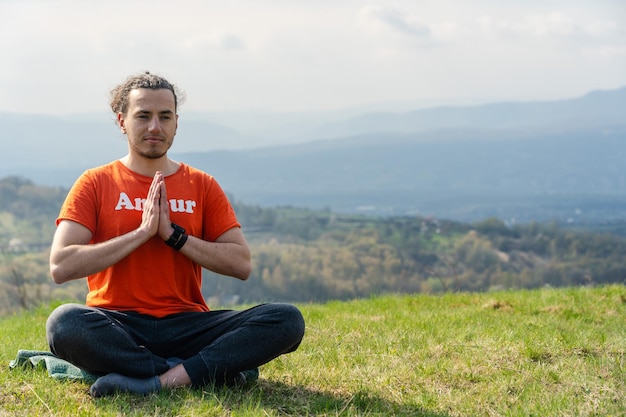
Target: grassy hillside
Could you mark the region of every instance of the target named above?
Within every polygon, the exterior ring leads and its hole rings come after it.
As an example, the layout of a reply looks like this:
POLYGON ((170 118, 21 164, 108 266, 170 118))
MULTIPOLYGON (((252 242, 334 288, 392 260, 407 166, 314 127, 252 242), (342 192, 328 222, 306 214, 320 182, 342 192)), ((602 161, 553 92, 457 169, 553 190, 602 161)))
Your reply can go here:
POLYGON ((626 286, 606 286, 593 288, 553 289, 475 294, 459 293, 442 295, 384 296, 354 301, 301 305, 308 327, 303 344, 298 351, 263 366, 258 383, 239 389, 178 390, 145 397, 123 395, 93 401, 87 394, 88 385, 76 382, 56 382, 40 370, 9 370, 7 365, 20 348, 45 349, 44 323, 51 307, 0 319, 0 358, 6 365, 0 368, 0 415, 109 416, 127 415, 172 416, 395 415, 418 416, 589 416, 616 416, 626 414, 626 330, 623 325, 626 312, 626 286))

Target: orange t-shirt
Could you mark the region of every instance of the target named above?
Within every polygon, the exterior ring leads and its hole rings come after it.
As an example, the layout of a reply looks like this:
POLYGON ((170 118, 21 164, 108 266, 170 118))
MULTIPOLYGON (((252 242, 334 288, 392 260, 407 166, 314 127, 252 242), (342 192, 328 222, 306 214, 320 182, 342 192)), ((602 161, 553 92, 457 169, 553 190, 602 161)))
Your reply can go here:
MULTIPOLYGON (((209 311, 201 291, 202 267, 166 244, 159 236, 155 236, 116 264, 86 278, 89 289, 86 305, 122 311, 133 311, 158 317, 180 312, 209 311)), ((153 178, 133 173, 118 160, 100 167, 88 170, 80 176, 71 189, 62 207, 57 221, 57 225, 63 220, 70 220, 81 224, 92 232, 92 243, 102 242, 136 229, 142 221, 142 206, 153 178)), ((214 241, 222 234, 233 227, 240 227, 233 209, 224 192, 212 176, 182 163, 176 173, 165 177, 171 221, 185 228, 187 234, 209 241, 214 241)))

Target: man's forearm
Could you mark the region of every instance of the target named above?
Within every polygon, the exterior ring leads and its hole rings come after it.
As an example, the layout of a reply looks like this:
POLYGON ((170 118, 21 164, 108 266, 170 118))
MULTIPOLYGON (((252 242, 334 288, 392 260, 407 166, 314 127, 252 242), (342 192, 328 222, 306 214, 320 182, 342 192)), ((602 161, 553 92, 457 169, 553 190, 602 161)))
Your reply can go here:
POLYGON ((234 277, 243 280, 247 279, 251 271, 250 253, 247 244, 238 242, 208 242, 190 235, 186 242, 180 250, 181 253, 204 268, 219 274, 234 277))
POLYGON ((50 261, 50 269, 53 280, 58 284, 77 279, 96 273, 113 265, 125 257, 148 240, 150 236, 138 229, 123 235, 119 236, 104 242, 93 244, 73 244, 60 248, 55 248, 53 245, 50 261))

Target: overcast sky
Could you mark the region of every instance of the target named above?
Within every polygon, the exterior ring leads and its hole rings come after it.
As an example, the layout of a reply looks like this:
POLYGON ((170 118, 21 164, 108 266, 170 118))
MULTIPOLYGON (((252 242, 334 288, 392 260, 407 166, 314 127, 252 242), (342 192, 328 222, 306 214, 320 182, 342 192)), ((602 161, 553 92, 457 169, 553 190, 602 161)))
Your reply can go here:
POLYGON ((290 111, 336 109, 378 102, 448 100, 460 102, 506 100, 554 99, 579 96, 593 90, 626 86, 626 0, 398 0, 394 1, 318 0, 143 1, 133 0, 84 1, 74 0, 0 0, 0 111, 58 114, 107 110, 109 90, 128 75, 146 69, 166 76, 188 94, 184 110, 203 111, 250 109, 290 111))

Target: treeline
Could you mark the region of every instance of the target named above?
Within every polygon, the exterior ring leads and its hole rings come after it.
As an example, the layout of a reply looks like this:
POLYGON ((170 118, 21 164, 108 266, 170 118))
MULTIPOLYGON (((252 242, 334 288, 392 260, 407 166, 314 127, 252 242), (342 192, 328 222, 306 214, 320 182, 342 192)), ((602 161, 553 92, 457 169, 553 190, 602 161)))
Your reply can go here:
MULTIPOLYGON (((251 247, 254 267, 250 279, 244 282, 206 272, 203 291, 211 305, 268 301, 318 302, 333 299, 348 299, 382 293, 439 293, 449 291, 485 291, 497 289, 534 288, 544 286, 570 286, 625 282, 626 238, 607 233, 569 230, 554 224, 532 224, 509 226, 495 217, 471 224, 415 216, 382 218, 338 214, 328 210, 316 211, 284 207, 268 209, 235 202, 235 207, 251 247)), ((59 188, 37 186, 27 180, 13 177, 0 180, 0 315, 55 299, 83 301, 87 290, 85 279, 58 286, 52 283, 48 270, 48 247, 54 231, 54 220, 67 191, 59 188)))
POLYGON ((223 296, 234 296, 236 300, 251 302, 263 299, 288 300, 304 302, 363 297, 375 293, 437 293, 449 291, 484 291, 502 289, 534 288, 544 286, 571 286, 626 282, 626 267, 623 260, 626 255, 626 239, 612 234, 566 230, 554 224, 544 225, 536 223, 511 227, 494 218, 471 224, 416 217, 374 219, 366 217, 345 216, 327 212, 312 212, 283 209, 272 209, 273 223, 257 233, 248 233, 254 257, 255 268, 250 281, 241 283, 214 276, 208 276, 206 293, 223 296))

